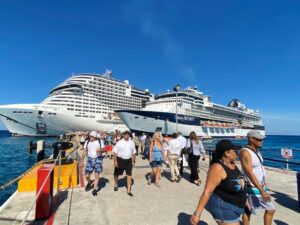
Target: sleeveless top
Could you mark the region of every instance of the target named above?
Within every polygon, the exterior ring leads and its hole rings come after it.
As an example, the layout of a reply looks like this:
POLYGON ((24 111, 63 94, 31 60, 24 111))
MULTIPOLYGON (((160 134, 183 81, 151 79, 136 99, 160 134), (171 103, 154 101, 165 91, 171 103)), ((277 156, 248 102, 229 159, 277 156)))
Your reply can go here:
MULTIPOLYGON (((247 150, 251 156, 252 160, 252 169, 255 176, 260 184, 263 185, 265 184, 266 177, 266 173, 264 168, 262 164, 263 160, 262 156, 261 156, 260 152, 257 152, 257 156, 250 148, 246 147, 242 148, 246 150, 247 150), (260 158, 260 159, 258 158, 259 156, 260 158)), ((254 185, 246 175, 245 175, 247 183, 251 186, 255 186, 254 185)), ((245 171, 242 169, 243 174, 245 174, 245 171)))
POLYGON ((217 163, 219 163, 224 169, 227 175, 227 177, 215 188, 214 193, 218 195, 221 199, 225 201, 235 205, 243 209, 246 203, 246 193, 245 189, 246 187, 246 183, 244 177, 240 171, 237 167, 236 165, 234 170, 227 167, 222 161, 218 161, 217 163))
POLYGON ((161 149, 154 145, 152 149, 152 161, 161 161, 163 160, 162 149, 161 149))

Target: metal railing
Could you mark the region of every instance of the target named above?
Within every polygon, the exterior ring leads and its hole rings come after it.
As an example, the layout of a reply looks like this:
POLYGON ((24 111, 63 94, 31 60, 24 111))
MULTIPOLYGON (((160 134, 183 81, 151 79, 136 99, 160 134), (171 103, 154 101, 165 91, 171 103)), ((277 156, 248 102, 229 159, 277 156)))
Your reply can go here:
MULTIPOLYGON (((271 158, 263 157, 264 160, 276 162, 280 162, 286 164, 290 164, 300 166, 300 162, 293 162, 284 160, 276 159, 271 158)), ((212 153, 211 155, 211 153, 215 151, 210 149, 214 149, 212 148, 207 147, 205 151, 209 153, 208 156, 209 154, 209 160, 211 160, 212 153)))
POLYGON ((55 167, 57 162, 59 163, 58 168, 58 176, 57 191, 57 195, 59 195, 60 191, 60 187, 59 189, 61 182, 60 178, 61 174, 61 162, 62 156, 61 158, 62 152, 66 150, 60 150, 58 155, 54 162, 52 167, 44 181, 40 188, 40 189, 36 195, 35 199, 34 200, 31 205, 31 206, 24 217, 21 224, 24 225, 28 217, 34 206, 35 205, 38 198, 42 192, 43 189, 46 183, 55 167))

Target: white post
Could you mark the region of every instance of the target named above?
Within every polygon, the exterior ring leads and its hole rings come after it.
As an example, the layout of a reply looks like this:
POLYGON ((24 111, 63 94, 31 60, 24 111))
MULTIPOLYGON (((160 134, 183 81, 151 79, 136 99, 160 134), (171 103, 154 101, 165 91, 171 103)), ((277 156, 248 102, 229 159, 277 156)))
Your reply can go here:
POLYGON ((289 161, 287 157, 286 160, 286 169, 289 170, 289 162, 288 164, 289 161))
POLYGON ((178 96, 177 93, 178 93, 176 89, 176 134, 178 131, 178 117, 177 119, 178 110, 177 97, 178 96))

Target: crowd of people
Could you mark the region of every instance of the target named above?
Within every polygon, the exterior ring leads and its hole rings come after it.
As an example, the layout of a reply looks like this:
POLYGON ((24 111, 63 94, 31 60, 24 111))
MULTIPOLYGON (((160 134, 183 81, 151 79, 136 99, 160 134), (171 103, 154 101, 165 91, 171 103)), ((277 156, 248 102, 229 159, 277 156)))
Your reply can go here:
MULTIPOLYGON (((113 134, 109 134, 102 132, 90 131, 92 132, 81 132, 76 135, 84 150, 82 157, 82 163, 86 156, 85 174, 87 183, 85 189, 87 191, 93 189, 92 194, 93 196, 97 195, 97 189, 100 175, 103 171, 103 158, 108 158, 113 159, 114 165, 114 191, 118 191, 118 179, 125 171, 127 178, 127 193, 130 197, 134 196, 131 189, 132 176, 132 172, 139 154, 145 159, 149 160, 151 171, 147 178, 147 184, 151 185, 153 181, 156 186, 160 187, 162 167, 164 162, 170 169, 170 182, 180 182, 183 171, 183 168, 186 163, 190 169, 190 182, 199 186, 202 182, 199 176, 199 166, 201 155, 203 161, 207 158, 204 147, 200 138, 192 131, 187 139, 180 132, 172 134, 171 136, 163 136, 161 132, 154 132, 152 138, 144 132, 139 136, 129 131, 121 132, 117 131, 113 134), (95 179, 92 183, 90 176, 93 171, 95 175, 95 179), (107 146, 113 146, 111 151, 107 151, 107 146)), ((248 144, 242 148, 225 139, 218 142, 214 151, 207 177, 205 187, 195 211, 190 218, 191 225, 195 225, 199 223, 204 208, 211 213, 217 224, 222 225, 238 225, 241 217, 244 225, 250 224, 250 219, 252 214, 256 214, 261 209, 265 209, 264 220, 264 225, 271 225, 274 214, 276 210, 270 198, 269 191, 266 184, 266 175, 265 170, 262 164, 263 160, 259 150, 262 146, 264 136, 254 129, 247 134, 248 140, 248 144), (241 163, 241 171, 234 162, 239 156, 241 163)))

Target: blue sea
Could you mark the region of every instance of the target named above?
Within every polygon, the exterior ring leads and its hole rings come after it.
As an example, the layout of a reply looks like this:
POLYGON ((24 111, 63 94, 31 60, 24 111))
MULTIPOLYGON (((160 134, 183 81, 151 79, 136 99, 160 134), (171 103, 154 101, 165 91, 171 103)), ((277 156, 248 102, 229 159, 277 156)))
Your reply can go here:
MULTIPOLYGON (((56 141, 56 138, 46 138, 24 137, 14 137, 7 131, 0 130, 0 185, 1 185, 17 177, 28 169, 32 167, 36 161, 36 153, 34 150, 32 154, 28 154, 29 146, 29 142, 33 141, 35 144, 37 140, 45 140, 46 144, 51 144, 56 141)), ((9 197, 12 194, 16 191, 17 187, 17 181, 15 184, 8 188, 0 191, 0 205, 2 205, 9 197)), ((52 155, 52 150, 46 150, 46 155, 52 155)))
MULTIPOLYGON (((46 138, 24 137, 12 137, 8 131, 0 131, 0 185, 1 185, 18 176, 23 173, 33 165, 36 161, 36 153, 34 152, 30 155, 28 151, 29 142, 31 141, 35 142, 42 139, 46 141, 46 144, 51 144, 57 140, 54 138, 46 138)), ((266 137, 263 148, 262 147, 261 151, 264 157, 272 158, 277 159, 281 159, 281 147, 289 148, 293 149, 293 153, 294 157, 292 161, 300 162, 300 136, 270 136, 272 135, 266 137)), ((0 190, 0 206, 8 199, 10 195, 14 193, 17 188, 17 183, 4 190, 0 190)), ((286 164, 277 162, 272 162, 265 160, 264 163, 265 165, 279 168, 284 168, 286 164)), ((246 140, 239 140, 233 139, 233 142, 237 144, 244 145, 246 144, 246 140)), ((290 169, 300 171, 300 166, 290 165, 290 169)), ((211 143, 204 143, 207 145, 214 146, 217 141, 216 139, 211 143)), ((46 150, 46 154, 49 155, 53 152, 50 148, 49 150, 46 150)))

